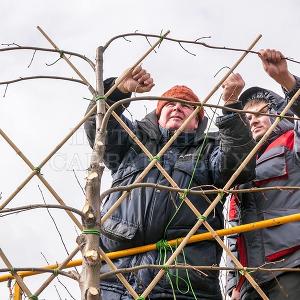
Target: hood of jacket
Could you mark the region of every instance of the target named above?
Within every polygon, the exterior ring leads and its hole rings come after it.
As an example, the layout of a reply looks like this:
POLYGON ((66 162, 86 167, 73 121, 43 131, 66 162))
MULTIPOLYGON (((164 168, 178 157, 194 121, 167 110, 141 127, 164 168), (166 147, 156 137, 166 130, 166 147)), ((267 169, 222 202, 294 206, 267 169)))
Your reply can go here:
MULTIPOLYGON (((241 95, 239 99, 244 107, 246 104, 248 102, 255 99, 260 99, 268 103, 269 113, 272 114, 280 114, 286 106, 287 101, 279 95, 272 91, 259 87, 252 87, 244 91, 241 95)), ((279 136, 288 131, 294 129, 294 122, 289 119, 283 118, 278 124, 268 139, 268 143, 271 142, 279 136)), ((293 116, 293 112, 289 110, 286 114, 288 116, 293 116)), ((270 116, 271 123, 273 124, 276 117, 270 116)))

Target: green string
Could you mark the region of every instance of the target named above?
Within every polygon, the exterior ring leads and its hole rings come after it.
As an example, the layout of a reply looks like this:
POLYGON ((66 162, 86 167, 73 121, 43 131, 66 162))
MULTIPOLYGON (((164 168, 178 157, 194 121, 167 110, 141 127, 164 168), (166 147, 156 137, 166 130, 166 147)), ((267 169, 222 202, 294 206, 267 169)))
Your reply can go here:
POLYGON ((249 274, 254 272, 254 270, 249 270, 246 268, 243 269, 245 270, 239 270, 239 272, 242 276, 246 276, 245 275, 247 272, 249 274))
POLYGON ((179 199, 182 201, 184 201, 186 197, 189 192, 189 189, 184 189, 183 193, 179 195, 179 199))
POLYGON ((53 270, 53 274, 56 276, 58 276, 58 274, 59 270, 57 268, 53 270))
POLYGON ((136 300, 144 300, 146 299, 142 296, 138 296, 140 297, 136 298, 136 300))
POLYGON ((157 156, 153 156, 150 160, 150 161, 157 160, 158 161, 162 158, 160 156, 156 155, 157 156))
POLYGON ((162 268, 165 272, 168 272, 169 270, 169 266, 165 265, 163 265, 162 268))
MULTIPOLYGON (((190 181, 189 182, 187 189, 184 190, 184 192, 179 194, 179 199, 181 200, 186 198, 186 196, 185 192, 190 190, 196 171, 198 165, 200 160, 202 157, 203 151, 207 143, 208 134, 209 130, 210 129, 212 124, 213 118, 216 112, 216 110, 215 110, 208 127, 207 133, 206 131, 203 142, 198 148, 197 151, 198 152, 197 157, 190 181)), ((166 226, 164 233, 165 238, 166 237, 166 233, 168 228, 175 217, 179 211, 181 207, 185 201, 181 201, 180 205, 177 207, 175 212, 171 218, 166 226)), ((168 269, 166 272, 167 277, 169 280, 171 286, 174 299, 176 300, 176 296, 171 278, 171 274, 168 269)), ((193 290, 188 273, 187 274, 187 281, 189 285, 189 289, 190 289, 195 299, 197 299, 197 298, 193 290)), ((164 252, 164 265, 166 261, 167 252, 167 249, 165 247, 164 252)), ((162 256, 162 251, 164 250, 160 250, 159 257, 159 264, 161 264, 162 256)), ((221 98, 220 97, 218 104, 219 104, 221 98)), ((170 246, 172 252, 173 253, 172 247, 170 246)), ((183 279, 185 283, 187 282, 183 279)), ((204 217, 203 215, 202 218, 204 217)))
POLYGON ((39 167, 34 167, 34 169, 36 172, 36 173, 40 174, 41 172, 41 168, 39 167))
POLYGON ((94 100, 95 101, 103 100, 108 99, 106 98, 108 97, 104 96, 97 95, 94 100))
POLYGON ((38 296, 34 295, 31 295, 29 298, 29 299, 34 300, 38 300, 38 296))
MULTIPOLYGON (((184 270, 186 271, 187 279, 188 283, 190 287, 190 289, 195 299, 196 300, 197 300, 197 298, 194 291, 190 280, 189 273, 188 269, 184 270)), ((184 261, 185 266, 186 264, 186 259, 185 254, 183 248, 182 250, 184 261)))
POLYGON ((161 250, 166 249, 169 247, 168 241, 166 240, 161 240, 157 242, 156 245, 157 250, 161 250))
POLYGON ((239 270, 239 272, 243 277, 245 273, 244 270, 239 270))
POLYGON ((89 234, 100 235, 100 231, 96 229, 85 229, 87 230, 83 230, 82 233, 83 234, 89 234))
POLYGON ((59 52, 60 56, 60 58, 63 58, 64 52, 60 50, 59 52))
POLYGON ((12 275, 16 273, 15 269, 13 267, 12 269, 11 267, 10 272, 12 275))
POLYGON ((207 219, 207 217, 203 215, 199 215, 198 217, 197 215, 198 220, 201 220, 206 221, 207 219))

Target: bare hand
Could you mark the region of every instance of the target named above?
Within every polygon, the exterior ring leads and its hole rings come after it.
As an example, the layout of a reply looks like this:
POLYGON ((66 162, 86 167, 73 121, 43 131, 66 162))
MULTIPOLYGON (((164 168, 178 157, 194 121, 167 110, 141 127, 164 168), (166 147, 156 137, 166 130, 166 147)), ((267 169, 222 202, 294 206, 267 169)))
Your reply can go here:
POLYGON ((245 83, 243 79, 239 73, 234 74, 233 72, 224 82, 222 85, 223 91, 223 95, 222 97, 225 103, 225 105, 231 104, 238 101, 238 98, 241 92, 245 85, 245 83))
POLYGON ((268 75, 281 85, 287 90, 291 90, 294 86, 296 82, 295 78, 294 77, 288 70, 287 62, 282 53, 281 52, 274 49, 268 49, 264 50, 260 50, 259 52, 259 56, 262 62, 264 70, 265 70, 268 75))
POLYGON ((240 300, 240 292, 235 289, 233 289, 231 297, 231 300, 240 300))
POLYGON ((154 86, 153 79, 149 73, 144 69, 140 66, 138 66, 118 85, 118 89, 123 93, 134 92, 140 93, 149 92, 152 88, 154 86))

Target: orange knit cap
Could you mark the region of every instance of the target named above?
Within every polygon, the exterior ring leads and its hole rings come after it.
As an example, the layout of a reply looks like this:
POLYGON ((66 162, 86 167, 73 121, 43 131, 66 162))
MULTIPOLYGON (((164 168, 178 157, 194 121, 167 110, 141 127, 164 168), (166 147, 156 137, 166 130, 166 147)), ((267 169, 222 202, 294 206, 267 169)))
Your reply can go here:
MULTIPOLYGON (((180 99, 193 102, 200 102, 199 98, 197 96, 191 89, 186 86, 182 85, 176 85, 161 95, 161 97, 179 98, 180 99)), ((170 101, 159 100, 157 104, 156 113, 156 114, 159 118, 162 109, 166 104, 170 102, 170 101)), ((199 120, 203 120, 204 112, 202 108, 199 112, 199 120)))

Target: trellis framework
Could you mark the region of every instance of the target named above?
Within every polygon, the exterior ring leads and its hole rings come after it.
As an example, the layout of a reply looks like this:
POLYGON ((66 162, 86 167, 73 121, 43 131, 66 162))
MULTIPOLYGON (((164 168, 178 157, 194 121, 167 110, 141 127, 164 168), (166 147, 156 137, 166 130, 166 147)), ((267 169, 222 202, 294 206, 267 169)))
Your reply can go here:
MULTIPOLYGON (((173 263, 177 256, 202 224, 206 227, 210 234, 221 246, 232 259, 239 270, 243 270, 245 276, 263 299, 267 299, 263 292, 250 275, 247 268, 243 267, 220 238, 219 234, 205 221, 207 217, 218 203, 224 194, 230 192, 231 185, 265 140, 288 110, 300 93, 296 94, 265 135, 233 175, 223 189, 210 191, 218 195, 205 212, 199 212, 190 201, 187 196, 189 191, 179 189, 177 185, 159 163, 159 159, 184 129, 188 123, 200 110, 239 64, 260 38, 260 36, 256 39, 220 81, 211 91, 199 106, 195 109, 193 113, 156 156, 153 156, 130 130, 114 111, 123 101, 118 102, 110 108, 103 100, 108 97, 123 79, 158 45, 166 38, 168 32, 161 37, 139 60, 118 79, 113 87, 103 96, 102 73, 103 52, 111 41, 104 47, 97 48, 95 72, 96 70, 96 89, 90 84, 65 55, 66 51, 61 51, 42 29, 38 28, 60 55, 70 66, 80 78, 79 82, 85 84, 91 92, 96 103, 94 107, 36 168, 1 129, 0 134, 25 162, 30 168, 32 172, 0 206, 0 211, 5 212, 5 207, 30 180, 36 175, 44 184, 54 197, 67 212, 73 221, 83 233, 77 241, 79 245, 66 259, 62 264, 58 265, 45 283, 34 293, 27 288, 21 277, 16 273, 5 254, 1 250, 0 255, 23 291, 31 299, 36 299, 41 293, 58 274, 64 275, 62 269, 67 265, 77 252, 81 249, 83 256, 83 272, 79 278, 82 294, 82 299, 99 299, 100 258, 104 259, 127 289, 134 299, 145 299, 159 280, 164 274, 167 268, 171 268, 173 263), (143 293, 139 295, 134 291, 125 278, 115 267, 109 257, 98 247, 100 226, 113 212, 127 196, 131 188, 136 188, 154 165, 158 168, 171 185, 195 214, 198 220, 187 236, 182 238, 179 245, 166 263, 143 293), (42 175, 39 171, 48 161, 97 108, 97 133, 86 186, 86 202, 82 212, 76 210, 66 206, 64 202, 42 175), (133 186, 128 188, 100 221, 100 205, 102 197, 100 197, 100 183, 103 170, 102 158, 105 150, 104 145, 106 125, 111 113, 130 136, 150 159, 150 163, 140 175, 133 186), (81 224, 71 211, 80 215, 83 220, 81 224), (105 114, 105 105, 108 110, 105 114)), ((179 101, 178 99, 166 98, 170 101, 179 101)), ((146 97, 139 97, 140 100, 146 97)))

